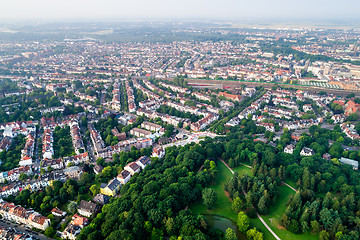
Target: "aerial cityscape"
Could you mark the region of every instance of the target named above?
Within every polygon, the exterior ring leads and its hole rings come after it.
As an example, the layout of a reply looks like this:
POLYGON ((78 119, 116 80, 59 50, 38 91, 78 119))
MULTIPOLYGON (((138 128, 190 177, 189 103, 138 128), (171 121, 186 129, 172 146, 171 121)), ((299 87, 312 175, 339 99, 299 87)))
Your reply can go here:
MULTIPOLYGON (((236 2, 232 10, 212 0, 204 11, 195 19, 193 12, 203 7, 196 2, 190 10, 177 3, 170 7, 162 0, 155 0, 154 4, 164 4, 165 13, 141 1, 135 1, 144 5, 135 13, 136 3, 126 3, 123 10, 114 10, 117 5, 100 7, 96 1, 89 1, 87 10, 75 0, 73 12, 61 5, 40 0, 32 5, 22 0, 15 0, 20 7, 16 11, 14 3, 4 3, 0 26, 0 239, 29 240, 35 239, 106 240, 128 239, 207 240, 273 240, 355 240, 360 238, 360 49, 360 23, 355 11, 360 4, 349 0, 354 8, 345 13, 342 6, 338 6, 338 18, 329 19, 323 12, 311 19, 312 9, 307 13, 301 12, 304 6, 298 7, 299 19, 285 13, 261 0, 263 18, 252 18, 256 5, 244 3, 243 18, 236 18, 236 2), (266 14, 266 6, 276 18, 266 14), (218 18, 211 17, 218 7, 218 18)), ((336 12, 335 2, 330 0, 334 7, 323 6, 329 13, 336 12)))

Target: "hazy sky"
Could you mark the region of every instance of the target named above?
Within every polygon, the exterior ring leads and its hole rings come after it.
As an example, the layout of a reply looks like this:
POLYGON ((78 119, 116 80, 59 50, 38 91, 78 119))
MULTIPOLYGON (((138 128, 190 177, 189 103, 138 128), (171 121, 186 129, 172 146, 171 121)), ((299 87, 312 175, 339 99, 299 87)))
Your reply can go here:
POLYGON ((240 19, 288 18, 295 19, 360 19, 359 8, 360 10, 360 0, 216 0, 106 0, 0 0, 0 19, 66 19, 129 19, 221 19, 225 20, 240 19))

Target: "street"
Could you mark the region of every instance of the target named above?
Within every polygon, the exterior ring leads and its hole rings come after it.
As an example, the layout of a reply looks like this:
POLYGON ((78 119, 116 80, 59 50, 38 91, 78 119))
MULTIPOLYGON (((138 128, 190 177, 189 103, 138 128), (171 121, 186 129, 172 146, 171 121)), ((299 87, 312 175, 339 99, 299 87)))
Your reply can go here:
POLYGON ((12 228, 17 231, 20 232, 31 235, 41 240, 50 240, 53 238, 49 238, 42 234, 35 232, 31 231, 31 230, 16 224, 14 224, 4 220, 0 220, 0 226, 7 228, 12 228))

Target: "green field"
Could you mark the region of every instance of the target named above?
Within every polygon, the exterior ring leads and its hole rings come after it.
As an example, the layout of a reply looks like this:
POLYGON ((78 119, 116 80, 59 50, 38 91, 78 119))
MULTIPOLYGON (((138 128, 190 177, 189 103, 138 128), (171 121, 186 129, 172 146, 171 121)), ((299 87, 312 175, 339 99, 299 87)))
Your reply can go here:
POLYGON ((288 231, 281 226, 280 221, 283 214, 286 208, 286 204, 289 198, 289 196, 293 195, 295 192, 291 189, 288 187, 284 185, 283 185, 279 187, 279 189, 280 194, 275 205, 271 206, 269 215, 262 215, 262 216, 265 221, 271 228, 280 238, 286 240, 284 239, 304 240, 302 239, 313 240, 318 239, 318 235, 309 233, 303 234, 295 234, 291 232, 288 231))
MULTIPOLYGON (((208 210, 203 204, 201 199, 196 202, 188 207, 197 214, 213 214, 225 217, 232 220, 236 223, 237 219, 237 215, 233 211, 231 208, 231 202, 229 198, 225 194, 224 186, 232 176, 232 174, 222 162, 218 161, 217 163, 218 169, 218 175, 217 180, 210 188, 214 189, 217 195, 217 200, 216 205, 214 209, 208 210)), ((264 226, 258 218, 250 219, 250 226, 251 228, 255 227, 264 233, 264 239, 275 239, 271 234, 264 226)), ((251 169, 244 166, 240 166, 233 170, 235 170, 241 175, 246 173, 251 175, 251 169)))
MULTIPOLYGON (((231 201, 226 195, 224 188, 224 186, 232 176, 232 174, 222 162, 218 160, 217 164, 218 168, 218 176, 216 181, 210 188, 214 189, 217 195, 217 201, 214 209, 208 210, 203 204, 201 199, 190 206, 191 210, 198 214, 215 214, 232 220, 236 223, 237 216, 231 208, 231 201)), ((310 240, 318 239, 318 235, 310 233, 302 234, 295 234, 288 231, 281 226, 280 221, 286 207, 286 204, 290 196, 296 192, 284 185, 279 187, 280 194, 274 205, 270 207, 270 214, 262 216, 265 221, 271 228, 281 239, 286 240, 288 239, 301 240, 305 239, 310 240)), ((250 219, 250 226, 251 228, 255 227, 261 231, 264 235, 264 239, 275 239, 258 218, 250 219)), ((236 172, 241 176, 245 174, 252 176, 251 168, 241 165, 233 169, 236 172)), ((290 186, 296 187, 294 181, 286 181, 290 186)))

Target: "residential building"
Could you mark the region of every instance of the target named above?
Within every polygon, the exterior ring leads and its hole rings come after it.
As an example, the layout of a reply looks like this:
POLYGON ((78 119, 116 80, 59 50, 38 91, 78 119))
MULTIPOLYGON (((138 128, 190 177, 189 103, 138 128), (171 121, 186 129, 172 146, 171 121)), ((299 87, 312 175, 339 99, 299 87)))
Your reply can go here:
POLYGON ((95 214, 100 210, 99 206, 97 204, 90 201, 81 200, 78 209, 78 213, 86 217, 91 217, 95 214))
POLYGON ((131 162, 127 164, 124 168, 124 170, 125 170, 129 171, 131 175, 135 175, 133 174, 140 172, 141 168, 140 167, 137 163, 133 162, 131 162))
POLYGON ((148 165, 151 164, 151 160, 150 158, 146 156, 143 156, 139 158, 135 163, 143 169, 148 165))
POLYGON ((125 184, 129 181, 131 177, 131 173, 129 171, 125 170, 124 170, 118 174, 117 177, 118 181, 122 184, 124 185, 125 184))
POLYGON ((300 155, 303 156, 310 156, 315 154, 314 150, 313 150, 310 148, 305 147, 301 150, 300 155))
POLYGON ((115 178, 111 180, 110 180, 108 184, 106 184, 102 183, 100 187, 100 193, 111 197, 115 196, 120 189, 121 187, 121 182, 115 178))
POLYGON ((295 147, 295 145, 291 144, 287 145, 284 149, 284 152, 289 154, 293 154, 295 147))

